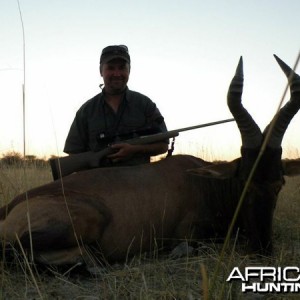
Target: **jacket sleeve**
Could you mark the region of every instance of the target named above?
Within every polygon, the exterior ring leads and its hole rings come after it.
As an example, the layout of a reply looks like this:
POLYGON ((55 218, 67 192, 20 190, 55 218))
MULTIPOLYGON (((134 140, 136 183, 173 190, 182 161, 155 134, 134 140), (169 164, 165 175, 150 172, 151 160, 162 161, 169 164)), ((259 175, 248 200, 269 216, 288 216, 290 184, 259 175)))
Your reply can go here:
MULTIPOLYGON (((145 114, 147 119, 147 123, 158 129, 158 131, 162 133, 167 132, 167 127, 165 123, 164 118, 157 107, 155 103, 150 100, 147 105, 146 108, 145 114)), ((165 142, 167 144, 169 144, 169 139, 167 139, 162 142, 165 142)))
POLYGON ((147 123, 159 128, 160 132, 166 132, 167 130, 166 124, 165 123, 164 118, 157 107, 155 103, 150 100, 147 105, 146 108, 145 114, 147 119, 147 123))
POLYGON ((71 126, 65 143, 64 150, 65 153, 72 154, 84 152, 89 151, 88 142, 88 134, 86 118, 84 116, 84 111, 82 110, 78 110, 71 126))

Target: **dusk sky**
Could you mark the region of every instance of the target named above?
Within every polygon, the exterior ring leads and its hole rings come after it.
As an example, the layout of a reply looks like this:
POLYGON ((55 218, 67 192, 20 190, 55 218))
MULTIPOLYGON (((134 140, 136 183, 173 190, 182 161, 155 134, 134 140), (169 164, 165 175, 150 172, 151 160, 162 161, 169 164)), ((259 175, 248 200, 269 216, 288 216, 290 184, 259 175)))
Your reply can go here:
MULTIPOLYGON (((114 44, 124 44, 128 46, 132 62, 129 88, 147 95, 155 102, 164 116, 169 130, 233 117, 226 106, 227 90, 241 55, 243 56, 245 80, 243 102, 262 130, 269 122, 277 108, 287 82, 286 78, 273 57, 274 53, 292 67, 300 50, 300 0, 257 0, 245 1, 239 0, 217 1, 183 0, 161 1, 153 0, 110 1, 88 0, 20 0, 25 30, 26 64, 25 70, 26 78, 26 154, 45 156, 50 154, 63 155, 64 142, 76 112, 83 103, 100 92, 99 85, 102 81, 99 72, 99 59, 102 48, 114 44)), ((0 0, 0 154, 10 151, 23 151, 22 89, 23 77, 23 51, 22 30, 17 1, 9 0, 0 0)), ((241 139, 235 122, 180 134, 176 143, 177 151, 198 155, 206 159, 229 159, 238 157, 241 139)), ((284 156, 300 156, 300 112, 290 125, 284 140, 284 156)), ((299 65, 296 71, 300 73, 299 65)))

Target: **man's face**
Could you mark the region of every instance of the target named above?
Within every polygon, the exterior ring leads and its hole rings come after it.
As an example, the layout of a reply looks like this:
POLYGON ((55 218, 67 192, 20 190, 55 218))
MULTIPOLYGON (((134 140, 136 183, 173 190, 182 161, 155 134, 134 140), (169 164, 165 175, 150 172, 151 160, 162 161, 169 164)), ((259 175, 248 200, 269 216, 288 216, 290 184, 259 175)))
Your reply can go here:
POLYGON ((100 73, 103 78, 105 86, 105 91, 109 94, 114 94, 114 95, 122 93, 125 89, 126 88, 129 77, 130 72, 130 68, 129 64, 125 61, 121 59, 115 59, 103 64, 102 68, 100 69, 100 73))

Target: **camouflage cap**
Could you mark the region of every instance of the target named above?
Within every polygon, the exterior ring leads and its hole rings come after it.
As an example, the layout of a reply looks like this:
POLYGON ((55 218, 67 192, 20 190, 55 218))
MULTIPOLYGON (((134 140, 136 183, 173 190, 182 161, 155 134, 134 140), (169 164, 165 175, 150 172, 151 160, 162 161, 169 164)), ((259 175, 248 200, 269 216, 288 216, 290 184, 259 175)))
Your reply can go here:
POLYGON ((128 63, 130 64, 130 56, 128 51, 128 47, 124 45, 111 45, 113 46, 108 46, 103 49, 100 58, 100 64, 106 63, 114 59, 119 58, 124 60, 128 63))

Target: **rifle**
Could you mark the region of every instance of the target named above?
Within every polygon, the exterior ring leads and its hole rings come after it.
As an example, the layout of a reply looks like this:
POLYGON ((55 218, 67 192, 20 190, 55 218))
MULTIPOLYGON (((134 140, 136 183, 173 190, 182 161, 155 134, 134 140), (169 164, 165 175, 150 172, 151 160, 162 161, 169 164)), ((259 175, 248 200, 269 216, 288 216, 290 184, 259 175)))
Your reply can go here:
MULTIPOLYGON (((68 175, 74 172, 85 170, 93 168, 97 168, 101 166, 101 161, 109 155, 116 151, 109 146, 100 151, 96 152, 91 151, 75 154, 69 156, 51 159, 49 159, 53 177, 54 181, 55 180, 68 175)), ((178 136, 180 132, 182 132, 196 129, 220 124, 234 121, 233 118, 192 126, 183 128, 155 134, 143 136, 136 138, 120 141, 123 143, 127 143, 133 145, 142 145, 154 143, 158 142, 178 136)))

